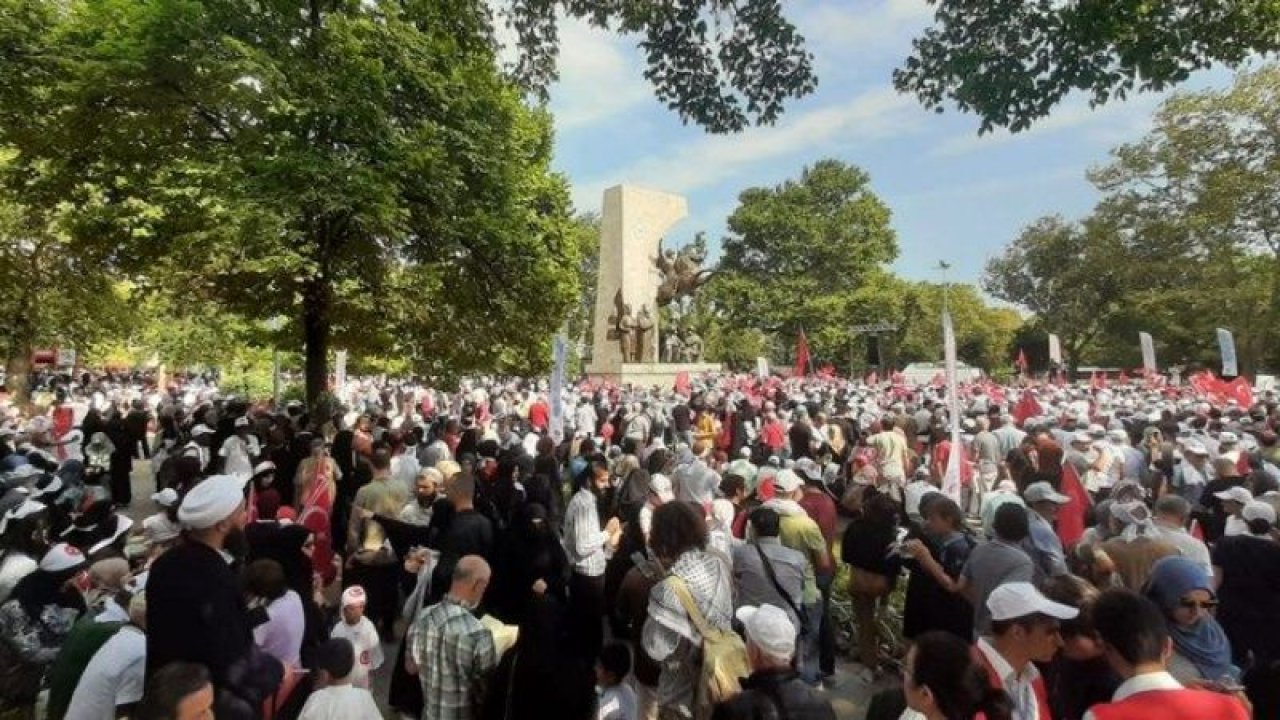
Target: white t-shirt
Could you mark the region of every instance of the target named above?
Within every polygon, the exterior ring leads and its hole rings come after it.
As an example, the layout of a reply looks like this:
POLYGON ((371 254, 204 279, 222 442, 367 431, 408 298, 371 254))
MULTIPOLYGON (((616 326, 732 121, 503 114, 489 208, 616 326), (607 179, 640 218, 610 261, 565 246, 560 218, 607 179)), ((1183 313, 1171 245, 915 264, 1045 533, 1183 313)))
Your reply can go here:
POLYGON ((368 689, 354 687, 350 685, 340 685, 323 688, 311 694, 302 709, 299 720, 380 720, 382 716, 368 689))
POLYGON ((352 643, 355 656, 355 663, 351 676, 351 682, 354 687, 367 689, 369 685, 369 673, 383 665, 384 659, 379 636, 372 622, 366 617, 362 617, 355 625, 348 625, 345 620, 340 620, 332 629, 331 638, 346 638, 352 643))
POLYGON ((223 469, 226 474, 248 477, 253 475, 253 464, 250 456, 253 450, 248 443, 235 434, 225 440, 218 454, 225 459, 223 469))
POLYGON ((114 720, 118 706, 139 702, 143 695, 145 670, 146 638, 141 629, 126 624, 95 653, 83 672, 73 694, 64 720, 114 720))

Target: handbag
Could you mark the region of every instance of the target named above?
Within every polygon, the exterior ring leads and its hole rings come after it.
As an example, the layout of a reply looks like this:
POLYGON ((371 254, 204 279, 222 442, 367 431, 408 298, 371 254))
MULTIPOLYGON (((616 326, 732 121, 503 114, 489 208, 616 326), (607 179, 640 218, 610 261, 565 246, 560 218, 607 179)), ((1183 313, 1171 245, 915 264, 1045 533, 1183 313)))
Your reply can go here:
POLYGON ((766 574, 775 589, 800 621, 801 626, 798 630, 798 637, 802 638, 806 636, 809 624, 807 614, 804 607, 799 607, 782 587, 770 562, 759 545, 755 543, 754 547, 760 558, 766 574))

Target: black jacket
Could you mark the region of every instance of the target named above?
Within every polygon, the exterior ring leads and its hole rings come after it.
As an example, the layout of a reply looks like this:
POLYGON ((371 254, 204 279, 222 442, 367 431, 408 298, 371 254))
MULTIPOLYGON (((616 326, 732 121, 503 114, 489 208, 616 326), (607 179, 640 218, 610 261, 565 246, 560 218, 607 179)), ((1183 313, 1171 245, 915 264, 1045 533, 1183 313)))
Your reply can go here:
POLYGON ((828 700, 816 690, 805 684, 793 669, 756 671, 743 682, 743 691, 735 697, 716 706, 712 716, 713 720, 835 720, 835 714, 828 700))

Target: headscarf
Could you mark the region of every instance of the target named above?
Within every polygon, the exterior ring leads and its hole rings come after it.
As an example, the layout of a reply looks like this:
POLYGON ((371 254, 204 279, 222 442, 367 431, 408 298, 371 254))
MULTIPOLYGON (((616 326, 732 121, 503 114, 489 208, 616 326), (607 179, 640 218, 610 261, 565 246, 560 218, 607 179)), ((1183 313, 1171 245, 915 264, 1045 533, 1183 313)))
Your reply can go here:
MULTIPOLYGON (((1231 648, 1225 633, 1214 617, 1203 616, 1191 627, 1183 627, 1169 619, 1166 623, 1176 651, 1195 665, 1205 679, 1215 681, 1225 676, 1237 678, 1240 671, 1231 664, 1231 648)), ((1170 613, 1179 606, 1181 598, 1191 591, 1204 590, 1213 595, 1212 582, 1204 568, 1193 561, 1181 556, 1169 556, 1161 559, 1154 564, 1146 591, 1147 596, 1160 606, 1168 618, 1170 613)))
POLYGON ((1140 537, 1152 537, 1158 534, 1150 511, 1142 501, 1131 501, 1129 502, 1113 502, 1110 507, 1110 514, 1125 526, 1119 535, 1125 542, 1131 542, 1140 537))

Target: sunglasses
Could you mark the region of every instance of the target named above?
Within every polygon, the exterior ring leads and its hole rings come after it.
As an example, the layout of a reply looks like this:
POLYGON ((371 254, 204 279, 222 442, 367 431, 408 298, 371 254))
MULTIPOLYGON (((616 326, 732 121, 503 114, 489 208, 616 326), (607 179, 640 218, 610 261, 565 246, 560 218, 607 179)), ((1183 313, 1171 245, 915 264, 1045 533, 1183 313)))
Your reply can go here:
POLYGON ((1201 609, 1212 611, 1218 607, 1219 602, 1215 600, 1210 600, 1202 602, 1190 599, 1180 599, 1179 606, 1183 608, 1192 610, 1201 609))

